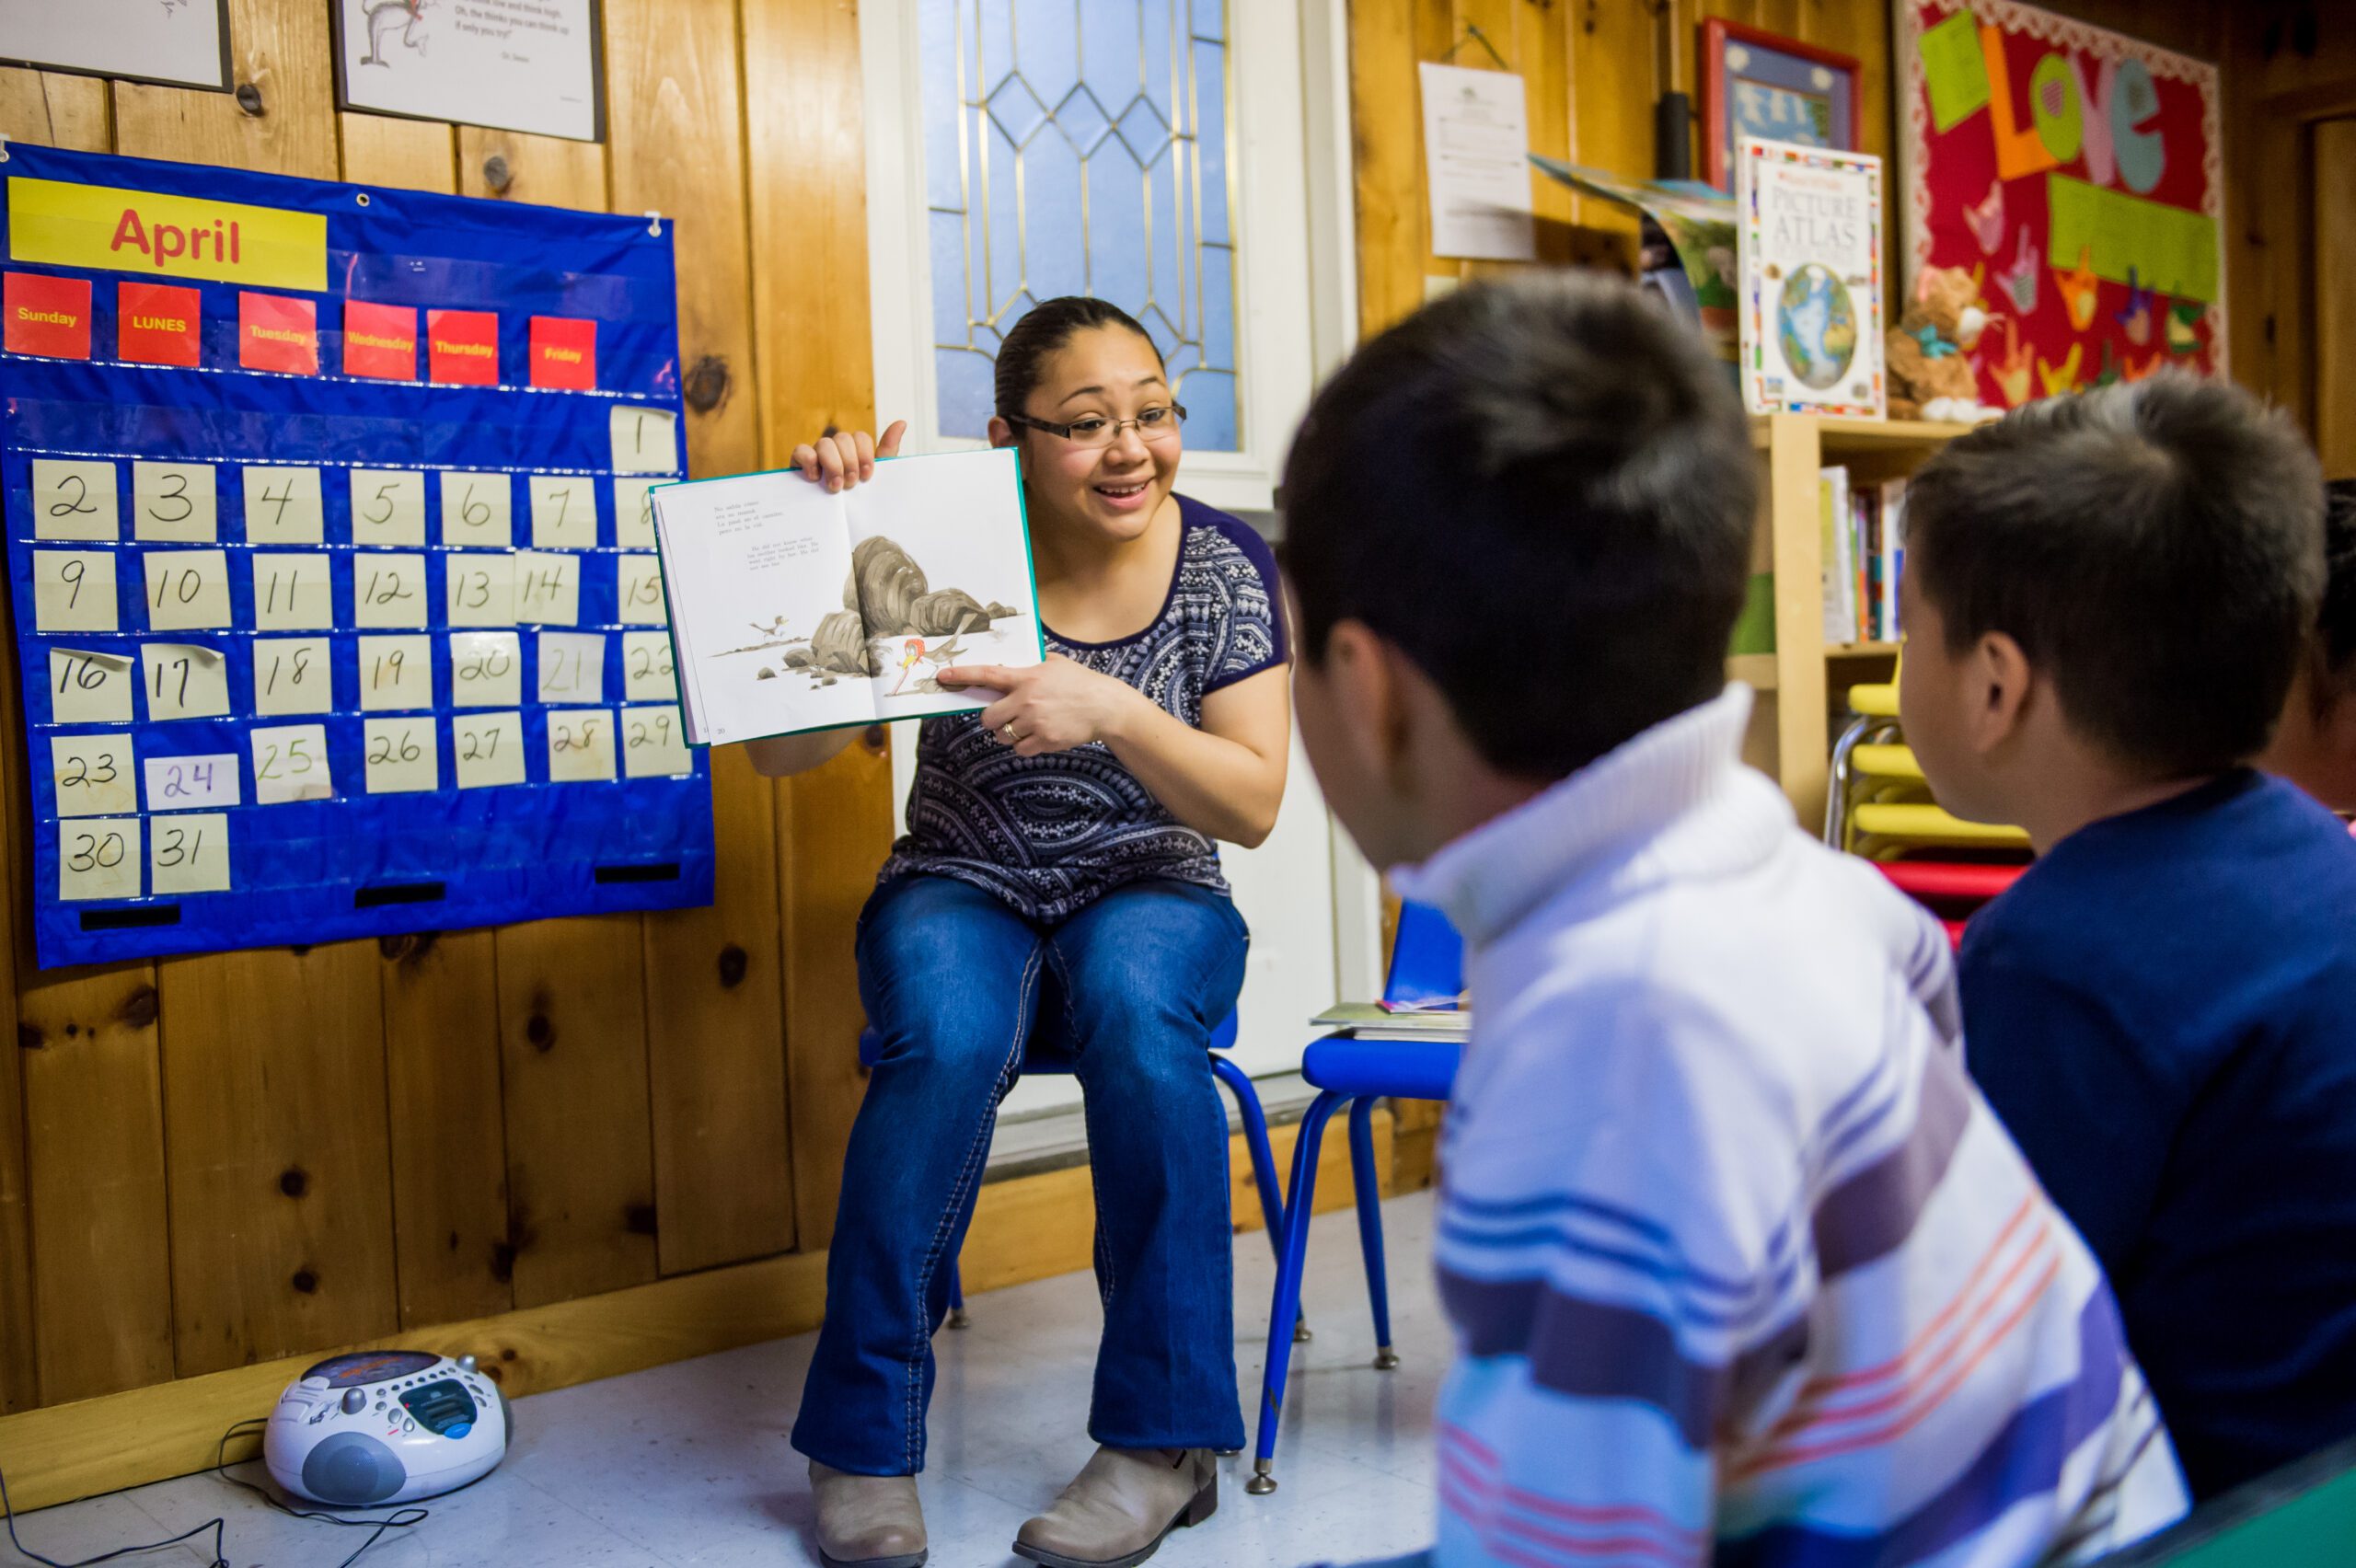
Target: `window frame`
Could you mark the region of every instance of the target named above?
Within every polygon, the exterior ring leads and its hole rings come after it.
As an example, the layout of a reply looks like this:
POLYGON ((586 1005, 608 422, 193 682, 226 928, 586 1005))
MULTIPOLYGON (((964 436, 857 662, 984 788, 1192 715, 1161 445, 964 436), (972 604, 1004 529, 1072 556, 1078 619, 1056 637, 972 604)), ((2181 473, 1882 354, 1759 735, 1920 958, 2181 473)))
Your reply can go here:
MULTIPOLYGON (((1355 337, 1356 282, 1350 195, 1345 0, 1228 0, 1229 141, 1236 262, 1238 452, 1186 451, 1181 482, 1187 494, 1227 510, 1271 511, 1286 446, 1321 373, 1342 359, 1355 337)), ((931 327, 931 280, 917 0, 869 0, 859 7, 865 114, 872 321, 877 420, 907 419, 910 450, 966 450, 984 444, 941 433, 931 327)))

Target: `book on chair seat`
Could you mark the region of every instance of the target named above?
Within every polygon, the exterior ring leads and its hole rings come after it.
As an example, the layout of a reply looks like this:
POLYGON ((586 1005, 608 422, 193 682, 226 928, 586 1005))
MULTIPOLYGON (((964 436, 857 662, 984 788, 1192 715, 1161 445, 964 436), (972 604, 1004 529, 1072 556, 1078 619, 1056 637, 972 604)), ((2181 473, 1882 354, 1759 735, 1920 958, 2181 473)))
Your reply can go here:
POLYGON ((689 744, 702 745, 980 709, 997 694, 944 689, 935 677, 949 665, 1034 666, 1045 659, 1018 466, 1011 449, 879 460, 873 478, 836 494, 791 469, 658 486, 651 496, 679 694, 689 744))
POLYGON ((1473 1018, 1470 1009, 1445 1009, 1390 1011, 1378 1003, 1345 1003, 1326 1009, 1310 1020, 1312 1026, 1338 1031, 1345 1030, 1360 1039, 1441 1039, 1468 1037, 1473 1018))

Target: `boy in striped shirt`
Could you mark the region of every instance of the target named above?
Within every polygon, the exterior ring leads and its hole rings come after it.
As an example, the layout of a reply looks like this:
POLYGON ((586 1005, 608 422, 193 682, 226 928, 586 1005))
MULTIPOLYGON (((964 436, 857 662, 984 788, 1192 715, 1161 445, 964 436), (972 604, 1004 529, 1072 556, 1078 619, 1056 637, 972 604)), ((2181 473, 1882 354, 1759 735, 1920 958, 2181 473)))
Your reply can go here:
POLYGON ((1429 1564, 2014 1564, 2088 1560, 2181 1514, 2182 1481, 2100 1273, 1961 1071, 1950 956, 1936 927, 1865 867, 1806 839, 1778 790, 1740 762, 1751 697, 1723 680, 1723 655, 1748 587, 1756 478, 1747 429, 1720 365, 1622 283, 1565 273, 1464 289, 1368 344, 1318 396, 1286 471, 1288 571, 1299 632, 1296 686, 1303 738, 1332 807, 1404 896, 1442 906, 1465 936, 1477 1018, 1443 1147, 1438 1269, 1461 1352, 1438 1409, 1443 1506, 1429 1564))

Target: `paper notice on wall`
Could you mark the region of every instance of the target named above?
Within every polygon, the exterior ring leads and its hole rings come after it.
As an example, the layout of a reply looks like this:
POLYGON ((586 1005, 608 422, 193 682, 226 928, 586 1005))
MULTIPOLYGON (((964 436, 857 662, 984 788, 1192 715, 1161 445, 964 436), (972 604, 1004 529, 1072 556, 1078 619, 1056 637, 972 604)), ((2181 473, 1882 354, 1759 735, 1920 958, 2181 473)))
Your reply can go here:
POLYGON ((1433 254, 1441 257, 1528 261, 1535 257, 1526 98, 1520 75, 1425 62, 1421 66, 1424 133, 1433 254))
POLYGON ((230 86, 226 6, 218 0, 0 0, 0 59, 86 73, 225 91, 230 86))
POLYGON ((593 0, 336 0, 341 105, 347 108, 595 141, 603 137, 595 51, 596 16, 593 0))

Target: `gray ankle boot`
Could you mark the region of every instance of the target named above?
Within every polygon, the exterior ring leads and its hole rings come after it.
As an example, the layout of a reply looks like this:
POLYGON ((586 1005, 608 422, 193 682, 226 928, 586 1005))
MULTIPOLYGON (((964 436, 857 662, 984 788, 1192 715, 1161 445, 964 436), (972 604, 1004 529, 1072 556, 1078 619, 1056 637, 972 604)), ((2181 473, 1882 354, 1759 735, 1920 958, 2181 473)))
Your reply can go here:
POLYGON ((1012 1547, 1017 1555, 1048 1568, 1130 1568, 1152 1556, 1171 1529, 1200 1524, 1217 1511, 1218 1478, 1215 1457, 1210 1449, 1117 1449, 1102 1446, 1046 1513, 1026 1522, 1012 1547))
POLYGON ((922 1568, 928 1558, 928 1545, 915 1479, 911 1476, 874 1477, 842 1472, 812 1459, 809 1471, 816 1510, 816 1535, 820 1560, 826 1568, 922 1568))

